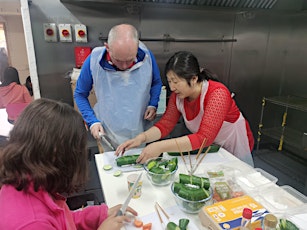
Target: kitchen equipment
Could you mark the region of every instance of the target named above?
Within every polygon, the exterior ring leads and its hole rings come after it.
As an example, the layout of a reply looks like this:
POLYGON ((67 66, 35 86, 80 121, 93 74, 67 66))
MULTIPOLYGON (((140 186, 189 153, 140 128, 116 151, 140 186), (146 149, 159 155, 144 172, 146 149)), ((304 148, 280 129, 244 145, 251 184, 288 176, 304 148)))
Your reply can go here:
POLYGON ((114 151, 115 149, 112 145, 109 138, 107 138, 109 137, 99 132, 99 136, 100 136, 102 142, 106 144, 110 149, 114 151))

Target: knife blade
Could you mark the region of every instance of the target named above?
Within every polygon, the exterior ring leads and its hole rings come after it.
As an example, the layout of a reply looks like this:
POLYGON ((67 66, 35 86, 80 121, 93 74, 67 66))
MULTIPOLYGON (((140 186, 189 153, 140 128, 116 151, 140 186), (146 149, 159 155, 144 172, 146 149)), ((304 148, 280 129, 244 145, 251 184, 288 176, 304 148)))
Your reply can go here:
POLYGON ((99 135, 102 141, 106 144, 107 144, 107 145, 110 149, 114 151, 115 149, 110 142, 106 139, 105 135, 99 132, 99 135))
POLYGON ((117 214, 117 216, 121 216, 125 214, 127 208, 130 201, 133 196, 136 189, 141 178, 143 173, 140 173, 136 180, 131 188, 131 189, 128 196, 123 204, 117 214))

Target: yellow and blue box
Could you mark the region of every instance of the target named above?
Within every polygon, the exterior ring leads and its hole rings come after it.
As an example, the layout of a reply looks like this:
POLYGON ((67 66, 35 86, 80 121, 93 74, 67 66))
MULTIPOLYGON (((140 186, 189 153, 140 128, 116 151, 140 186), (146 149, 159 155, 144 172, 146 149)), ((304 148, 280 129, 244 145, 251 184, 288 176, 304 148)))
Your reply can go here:
POLYGON ((242 217, 242 212, 244 208, 250 208, 253 212, 253 216, 251 221, 252 229, 254 229, 261 226, 261 222, 265 215, 270 212, 265 208, 251 197, 247 195, 227 200, 215 203, 215 204, 203 207, 199 213, 199 217, 202 224, 204 226, 211 230, 224 230, 228 229, 234 230, 238 230, 240 226, 242 217))

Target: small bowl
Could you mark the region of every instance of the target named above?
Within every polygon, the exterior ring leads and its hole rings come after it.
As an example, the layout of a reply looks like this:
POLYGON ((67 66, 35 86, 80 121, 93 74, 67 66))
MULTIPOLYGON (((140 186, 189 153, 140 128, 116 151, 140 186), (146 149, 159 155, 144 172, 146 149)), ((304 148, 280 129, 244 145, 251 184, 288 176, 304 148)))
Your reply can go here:
POLYGON ((171 186, 171 190, 177 204, 181 210, 187 213, 194 214, 196 214, 205 206, 213 204, 212 194, 212 189, 210 186, 209 190, 210 194, 209 197, 206 198, 198 201, 191 201, 183 198, 178 195, 174 190, 174 181, 171 186))
POLYGON ((164 186, 168 185, 174 180, 176 172, 177 172, 178 166, 177 158, 166 159, 161 157, 156 157, 158 158, 154 158, 148 159, 144 165, 144 168, 146 172, 147 177, 152 184, 156 186, 164 186), (156 164, 155 163, 150 163, 155 161, 161 166, 157 167, 157 165, 153 166, 157 168, 154 170, 152 165, 156 164), (173 162, 169 164, 168 165, 169 162, 173 162))

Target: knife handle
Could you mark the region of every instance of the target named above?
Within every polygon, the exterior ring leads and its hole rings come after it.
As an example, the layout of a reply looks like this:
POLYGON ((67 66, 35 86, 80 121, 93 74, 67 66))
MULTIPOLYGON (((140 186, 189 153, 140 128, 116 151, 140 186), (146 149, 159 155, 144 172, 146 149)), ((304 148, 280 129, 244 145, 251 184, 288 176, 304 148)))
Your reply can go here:
POLYGON ((119 210, 118 211, 116 215, 117 216, 123 216, 123 213, 121 209, 119 210))

